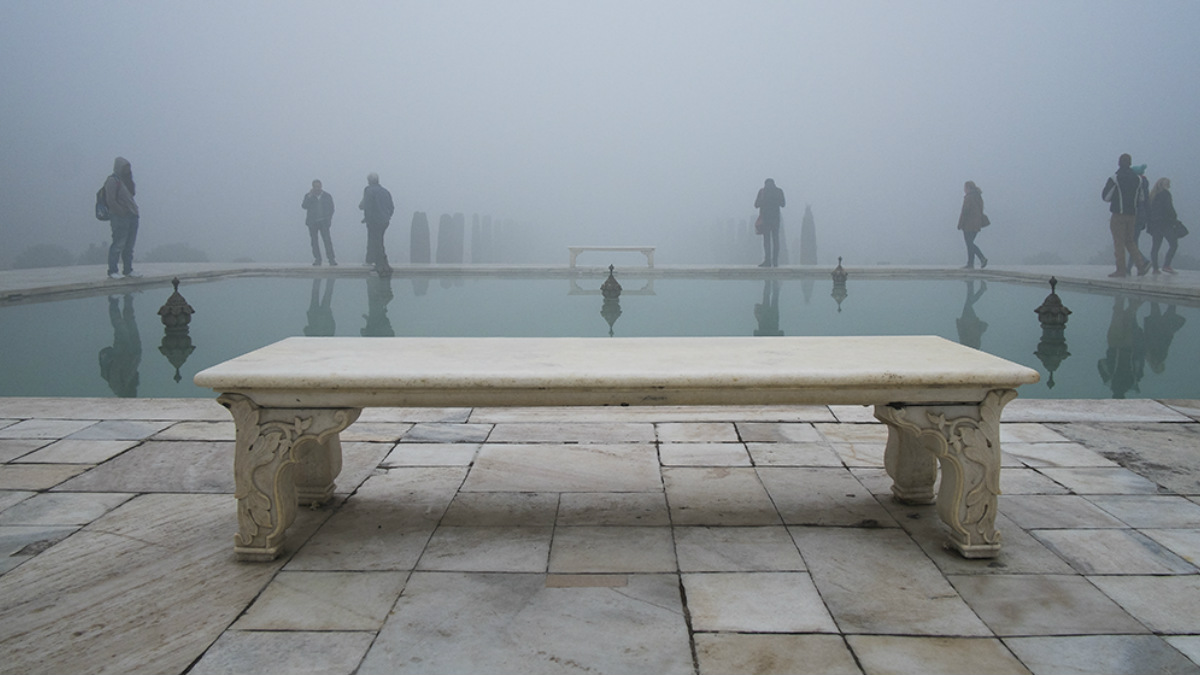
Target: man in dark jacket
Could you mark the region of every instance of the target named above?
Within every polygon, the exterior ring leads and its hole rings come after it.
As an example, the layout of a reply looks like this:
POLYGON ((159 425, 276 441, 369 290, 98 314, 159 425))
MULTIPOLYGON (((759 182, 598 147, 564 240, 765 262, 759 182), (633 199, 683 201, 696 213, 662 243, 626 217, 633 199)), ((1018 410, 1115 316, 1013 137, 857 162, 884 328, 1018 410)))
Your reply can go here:
POLYGON ((331 195, 322 189, 322 184, 320 180, 314 180, 310 192, 306 193, 302 202, 302 208, 307 211, 306 224, 310 233, 312 251, 314 258, 314 266, 321 266, 321 252, 318 239, 318 234, 324 242, 327 260, 332 267, 337 265, 330 233, 331 219, 334 212, 334 205, 331 195))
POLYGON ((1139 276, 1147 274, 1150 264, 1137 248, 1135 238, 1137 217, 1136 212, 1141 186, 1141 179, 1131 168, 1131 156, 1123 153, 1119 158, 1119 167, 1115 175, 1108 179, 1102 191, 1102 198, 1110 204, 1110 224, 1117 270, 1110 277, 1127 277, 1126 252, 1137 267, 1139 276))
POLYGON ((374 266, 378 272, 382 273, 390 270, 387 259, 384 243, 384 235, 394 211, 394 204, 390 192, 379 184, 379 175, 373 172, 368 175, 368 185, 364 190, 359 207, 364 213, 363 222, 367 225, 368 234, 366 264, 374 266))
POLYGON ((778 267, 781 217, 780 209, 785 206, 785 197, 783 191, 776 186, 773 179, 769 178, 765 180, 764 187, 759 190, 754 206, 760 210, 759 221, 759 229, 764 238, 764 260, 760 267, 778 267))

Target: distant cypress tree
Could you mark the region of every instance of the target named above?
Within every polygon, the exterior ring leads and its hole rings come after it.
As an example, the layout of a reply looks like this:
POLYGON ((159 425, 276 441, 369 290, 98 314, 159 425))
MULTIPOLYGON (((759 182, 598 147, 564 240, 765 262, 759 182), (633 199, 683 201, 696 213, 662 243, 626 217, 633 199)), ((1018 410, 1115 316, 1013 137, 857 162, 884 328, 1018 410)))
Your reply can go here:
POLYGON ((802 222, 802 226, 800 246, 800 263, 812 265, 817 263, 817 245, 814 218, 811 209, 811 205, 806 205, 802 222))

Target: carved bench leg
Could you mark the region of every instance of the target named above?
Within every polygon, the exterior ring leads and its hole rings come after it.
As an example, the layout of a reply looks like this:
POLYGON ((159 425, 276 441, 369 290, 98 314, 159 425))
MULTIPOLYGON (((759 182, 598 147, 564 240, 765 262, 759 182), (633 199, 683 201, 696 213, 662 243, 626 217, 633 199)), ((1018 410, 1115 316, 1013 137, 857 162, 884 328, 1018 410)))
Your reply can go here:
MULTIPOLYGON (((917 405, 901 407, 877 406, 875 415, 890 426, 888 449, 898 463, 911 462, 917 444, 938 458, 942 471, 942 480, 937 499, 937 509, 940 517, 950 528, 951 545, 967 558, 993 557, 1000 551, 1000 534, 995 529, 1000 470, 999 422, 1003 406, 1017 396, 1015 390, 994 390, 978 405, 917 405), (898 449, 893 450, 893 437, 898 449)), ((901 493, 912 486, 900 484, 901 478, 908 480, 915 473, 920 480, 929 479, 925 469, 916 462, 890 471, 901 493)))
POLYGON ((235 552, 240 560, 261 561, 274 559, 279 554, 287 529, 294 520, 301 493, 307 502, 328 498, 333 489, 333 481, 341 467, 341 451, 338 433, 355 421, 360 413, 359 409, 285 409, 261 408, 244 396, 225 393, 217 401, 231 411, 236 427, 234 472, 238 517, 238 532, 235 536, 235 552), (299 491, 296 484, 302 481, 302 487, 299 491))
MULTIPOLYGON (((885 469, 893 481, 892 491, 895 499, 906 504, 931 504, 935 502, 934 487, 937 478, 938 462, 937 457, 923 447, 917 435, 900 425, 888 423, 888 436, 885 452, 885 469)), ((877 406, 876 417, 887 424, 887 419, 881 416, 877 406)))

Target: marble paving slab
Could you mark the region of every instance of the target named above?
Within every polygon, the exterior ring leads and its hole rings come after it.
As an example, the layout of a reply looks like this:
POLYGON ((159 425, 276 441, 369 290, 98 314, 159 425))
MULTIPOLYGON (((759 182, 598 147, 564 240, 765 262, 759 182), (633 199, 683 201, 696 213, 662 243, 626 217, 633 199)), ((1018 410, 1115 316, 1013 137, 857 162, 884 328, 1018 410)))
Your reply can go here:
POLYGON ((553 531, 551 527, 438 527, 426 546, 417 565, 417 570, 428 571, 483 572, 546 572, 553 531))
POLYGON ((39 418, 35 419, 26 419, 0 429, 0 439, 58 439, 80 431, 96 423, 95 420, 67 419, 54 419, 39 418))
POLYGON ((1200 570, 1200 529, 1192 529, 1143 529, 1141 532, 1165 547, 1200 570))
POLYGON ((417 423, 403 433, 399 440, 404 443, 481 443, 487 440, 493 431, 493 425, 486 424, 430 423, 417 423))
POLYGON ((688 573, 681 576, 687 595, 693 630, 700 632, 805 633, 834 633, 838 629, 807 572, 723 572, 719 573, 688 573))
POLYGON ((1035 399, 1017 398, 1005 407, 1002 417, 1004 422, 1066 423, 1079 422, 1112 422, 1119 423, 1142 422, 1176 422, 1189 421, 1188 417, 1156 401, 1148 399, 1109 400, 1099 399, 1035 399))
POLYGON ((670 524, 665 494, 660 490, 655 492, 593 493, 565 493, 560 496, 557 524, 561 526, 662 526, 670 524))
MULTIPOLYGON (((0 578, 0 653, 5 653, 5 668, 29 674, 44 672, 139 673, 181 672, 210 646, 270 580, 282 562, 248 565, 235 562, 231 544, 235 523, 226 495, 144 495, 132 500, 0 578)), ((311 531, 321 516, 305 511, 293 527, 301 532, 311 531)))
POLYGON ((408 572, 323 572, 281 571, 267 586, 262 593, 231 628, 238 630, 304 631, 375 631, 380 628, 401 592, 408 577, 408 572))
POLYGON ((86 525, 127 501, 135 495, 123 493, 40 493, 0 512, 0 525, 86 525))
POLYGON ((472 408, 439 408, 409 407, 407 408, 367 408, 362 411, 357 423, 385 422, 390 423, 417 423, 424 422, 456 424, 466 423, 472 412, 472 408))
POLYGON ((744 526, 778 525, 783 524, 775 506, 754 469, 735 467, 700 468, 694 467, 664 467, 662 473, 673 525, 744 526))
POLYGON ((1200 572, 1197 568, 1145 535, 1131 530, 1093 529, 1089 530, 1036 530, 1031 533, 1070 564, 1079 574, 1129 575, 1133 574, 1150 575, 1193 574, 1200 572))
POLYGON ((23 463, 49 463, 72 464, 100 464, 141 443, 139 440, 79 440, 71 438, 56 441, 38 450, 25 455, 13 461, 23 463))
POLYGON ((658 440, 663 443, 735 443, 741 440, 733 423, 727 422, 693 422, 689 423, 673 422, 663 422, 654 425, 657 432, 658 440))
POLYGON ((684 572, 715 572, 726 571, 745 572, 768 571, 806 571, 805 563, 786 528, 782 526, 762 527, 677 527, 674 532, 676 553, 680 570, 684 572))
POLYGON ((229 412, 217 403, 214 399, 161 398, 143 399, 53 397, 0 397, 0 417, 22 418, 101 420, 164 420, 168 421, 189 420, 229 420, 229 412))
POLYGON ((11 463, 0 465, 0 490, 37 491, 48 490, 80 474, 88 469, 89 465, 30 464, 24 465, 11 463))
MULTIPOLYGON (((1083 577, 1070 575, 977 575, 967 576, 949 575, 948 579, 970 606, 996 635, 1003 636, 1105 634, 1109 633, 1140 634, 1148 632, 1146 627, 1083 577)), ((1115 579, 1126 579, 1131 577, 1111 577, 1115 579)))
POLYGON ((175 423, 164 420, 147 421, 143 420, 103 420, 65 437, 69 440, 139 441, 150 437, 175 423))
POLYGON ((450 527, 547 527, 555 525, 558 510, 559 495, 552 493, 511 492, 483 493, 469 493, 464 492, 456 495, 440 521, 440 525, 450 527))
POLYGON ((654 425, 646 423, 502 423, 496 424, 487 440, 492 443, 573 443, 584 444, 653 443, 656 439, 654 425))
POLYGON ((911 673, 925 675, 960 675, 965 672, 998 675, 1029 675, 1030 671, 1016 658, 1000 640, 992 638, 924 637, 883 635, 847 635, 846 640, 866 672, 875 675, 898 675, 911 673))
POLYGON ((838 635, 807 634, 698 633, 694 636, 700 675, 725 675, 745 673, 791 675, 862 675, 843 639, 838 635))
POLYGON ((1200 504, 1182 497, 1166 495, 1096 495, 1087 497, 1090 502, 1130 526, 1138 528, 1191 528, 1200 526, 1200 504))
POLYGON ((766 443, 748 442, 746 446, 755 466, 804 466, 837 467, 844 466, 841 457, 836 454, 829 445, 823 442, 817 443, 766 443))
POLYGON ((849 470, 840 468, 777 467, 759 467, 757 471, 767 491, 784 521, 787 525, 806 525, 852 527, 895 527, 896 523, 891 516, 849 470))
POLYGON ((1196 450, 1200 445, 1200 424, 1190 422, 1185 424, 1087 424, 1065 425, 1061 428, 1063 434, 1144 477, 1178 494, 1200 495, 1200 454, 1196 450))
POLYGON ((659 445, 659 455, 662 465, 667 466, 751 466, 751 459, 744 444, 739 443, 719 442, 708 443, 700 442, 670 442, 659 445))
POLYGON ((559 527, 554 530, 549 559, 549 572, 555 574, 614 574, 673 573, 679 570, 671 527, 637 527, 585 526, 580 527, 559 527))
POLYGON ((0 439, 0 463, 4 463, 9 462, 26 455, 53 442, 52 439, 0 439))
POLYGON ((751 421, 800 423, 805 422, 833 422, 838 421, 826 406, 696 406, 610 407, 580 406, 557 408, 500 408, 480 407, 473 410, 470 421, 495 424, 529 422, 558 423, 699 422, 751 421))
POLYGON ((736 426, 740 440, 749 443, 819 443, 824 439, 812 424, 784 423, 738 422, 736 426))
POLYGON ((482 444, 468 444, 460 443, 452 444, 430 443, 401 443, 396 445, 380 465, 386 468, 405 466, 470 466, 482 444))
POLYGON ((1102 635, 1096 636, 1040 637, 1007 638, 1005 642, 1016 655, 1036 673, 1104 673, 1108 675, 1143 675, 1150 673, 1188 675, 1200 675, 1200 668, 1166 640, 1158 636, 1146 635, 1102 635))
POLYGON ((353 675, 376 636, 373 632, 302 632, 230 631, 224 633, 193 668, 188 671, 189 675, 227 675, 231 673, 252 673, 256 675, 353 675))
POLYGON ((0 574, 6 573, 39 554, 76 532, 79 528, 75 526, 21 526, 0 526, 0 574))
POLYGON ((1182 576, 1091 576, 1087 579, 1152 631, 1162 634, 1197 634, 1196 608, 1200 606, 1200 575, 1182 576))
POLYGON ((677 578, 673 575, 632 575, 622 587, 547 587, 544 574, 476 574, 415 572, 358 671, 358 675, 378 675, 398 673, 478 673, 481 665, 496 675, 557 675, 565 672, 689 674, 694 670, 677 578))
POLYGON ((822 599, 843 633, 930 635, 972 637, 992 635, 937 568, 907 534, 897 529, 874 529, 789 527, 804 558, 822 599))
POLYGON ((462 489, 466 491, 535 492, 641 492, 661 490, 661 480, 655 446, 648 444, 597 444, 593 445, 519 444, 487 443, 481 449, 462 489))

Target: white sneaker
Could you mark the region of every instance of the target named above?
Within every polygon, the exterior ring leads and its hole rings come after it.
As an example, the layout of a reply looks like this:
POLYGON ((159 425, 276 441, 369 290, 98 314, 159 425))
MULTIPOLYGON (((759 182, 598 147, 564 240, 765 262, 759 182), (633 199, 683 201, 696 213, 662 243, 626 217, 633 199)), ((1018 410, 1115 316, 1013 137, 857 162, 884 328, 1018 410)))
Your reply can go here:
POLYGON ((122 279, 122 278, 119 274, 115 273, 110 273, 107 275, 109 279, 118 280, 122 279))
POLYGON ((143 275, 135 271, 131 271, 124 274, 125 277, 130 278, 141 278, 143 275))

